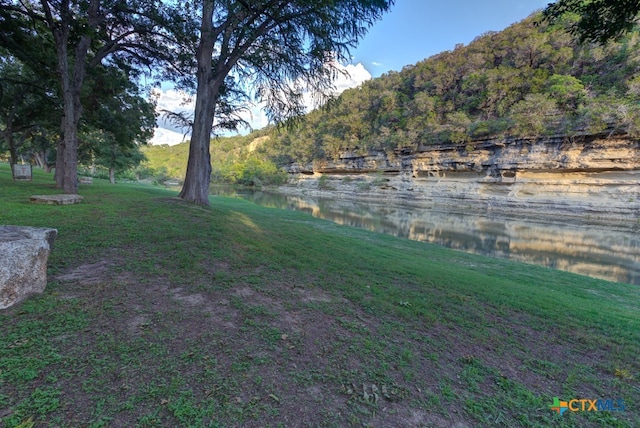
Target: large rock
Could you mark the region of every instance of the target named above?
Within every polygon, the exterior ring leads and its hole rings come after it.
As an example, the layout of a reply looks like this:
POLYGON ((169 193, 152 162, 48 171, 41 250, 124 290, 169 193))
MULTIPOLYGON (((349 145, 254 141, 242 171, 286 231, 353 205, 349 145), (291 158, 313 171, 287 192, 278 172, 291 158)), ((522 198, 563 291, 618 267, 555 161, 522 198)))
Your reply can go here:
POLYGON ((0 309, 4 309, 20 301, 30 294, 43 292, 46 286, 46 270, 48 257, 57 233, 56 229, 26 227, 18 226, 0 226, 0 309))

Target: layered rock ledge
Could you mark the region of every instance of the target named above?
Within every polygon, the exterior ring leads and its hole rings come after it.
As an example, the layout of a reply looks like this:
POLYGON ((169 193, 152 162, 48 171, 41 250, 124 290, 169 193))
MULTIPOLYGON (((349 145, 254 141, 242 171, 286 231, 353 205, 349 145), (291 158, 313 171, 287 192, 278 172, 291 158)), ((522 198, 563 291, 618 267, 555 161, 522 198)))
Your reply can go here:
POLYGON ((573 139, 561 137, 504 141, 481 141, 458 145, 425 146, 414 152, 405 151, 359 154, 353 151, 343 151, 336 160, 330 160, 304 165, 294 164, 289 167, 290 185, 279 189, 282 193, 349 198, 377 201, 393 201, 425 207, 450 207, 467 210, 526 214, 528 216, 561 216, 600 219, 606 221, 640 222, 640 141, 623 136, 609 137, 590 136, 573 139))
POLYGON ((47 260, 58 230, 55 229, 0 225, 0 309, 5 309, 22 300, 32 293, 40 293, 45 290, 47 281, 46 276, 47 260))

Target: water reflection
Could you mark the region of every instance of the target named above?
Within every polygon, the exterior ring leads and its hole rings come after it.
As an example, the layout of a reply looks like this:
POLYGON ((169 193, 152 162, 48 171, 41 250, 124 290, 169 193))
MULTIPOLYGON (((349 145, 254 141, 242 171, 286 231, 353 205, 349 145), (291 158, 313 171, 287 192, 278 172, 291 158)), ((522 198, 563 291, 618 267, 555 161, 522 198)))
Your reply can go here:
POLYGON ((532 219, 466 213, 398 206, 380 205, 353 201, 291 196, 258 192, 240 192, 216 187, 212 193, 243 198, 264 206, 302 211, 314 216, 347 225, 421 241, 431 242, 457 250, 540 265, 613 281, 640 285, 640 237, 638 225, 607 226, 582 222, 544 222, 532 219))

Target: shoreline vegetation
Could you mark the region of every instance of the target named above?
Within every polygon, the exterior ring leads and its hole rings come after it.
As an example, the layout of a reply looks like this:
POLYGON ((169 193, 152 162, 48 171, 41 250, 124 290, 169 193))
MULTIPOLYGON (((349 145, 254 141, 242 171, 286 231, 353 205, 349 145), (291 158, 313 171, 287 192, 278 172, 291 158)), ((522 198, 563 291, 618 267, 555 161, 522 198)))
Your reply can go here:
POLYGON ((158 187, 127 184, 111 185, 101 179, 79 187, 84 203, 66 206, 30 205, 30 194, 58 194, 50 175, 34 169, 34 182, 12 182, 9 167, 0 164, 0 223, 57 228, 59 233, 49 260, 48 283, 46 291, 0 313, 0 426, 262 427, 267 426, 488 426, 631 427, 640 425, 637 351, 640 346, 640 289, 636 286, 613 283, 545 268, 463 253, 432 245, 334 224, 297 212, 266 208, 230 198, 215 197, 209 210, 182 202, 172 192, 158 187), (623 401, 625 410, 564 412, 561 416, 551 409, 556 397, 563 401, 578 399, 623 401))

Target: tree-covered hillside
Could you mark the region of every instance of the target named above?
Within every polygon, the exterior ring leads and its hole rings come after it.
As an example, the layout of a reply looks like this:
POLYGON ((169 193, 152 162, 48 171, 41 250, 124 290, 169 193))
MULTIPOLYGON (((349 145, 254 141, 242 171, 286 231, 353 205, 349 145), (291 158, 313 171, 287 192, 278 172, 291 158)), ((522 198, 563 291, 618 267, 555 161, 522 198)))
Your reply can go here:
MULTIPOLYGON (((211 139, 210 146, 213 181, 246 185, 279 184, 285 180, 286 174, 279 169, 274 162, 257 153, 257 148, 271 141, 272 127, 268 127, 245 136, 223 137, 211 139)), ((182 179, 185 175, 189 146, 189 142, 176 145, 146 146, 141 149, 148 160, 134 173, 140 178, 152 176, 158 181, 163 181, 168 177, 182 179)))
POLYGON ((533 137, 555 134, 571 136, 608 131, 625 132, 640 135, 640 36, 638 31, 632 32, 619 41, 603 46, 592 44, 578 44, 565 30, 566 23, 552 26, 541 21, 540 15, 534 15, 502 31, 484 34, 466 46, 457 46, 454 50, 441 53, 416 64, 367 82, 358 88, 346 91, 329 108, 310 112, 301 126, 291 131, 274 134, 272 144, 261 145, 262 152, 280 165, 293 161, 304 162, 335 156, 344 148, 359 151, 378 150, 417 149, 423 145, 439 143, 459 143, 486 138, 533 137))
POLYGON ((219 179, 234 182, 246 165, 260 163, 263 167, 284 166, 292 162, 306 163, 327 158, 335 158, 343 150, 365 153, 372 150, 397 151, 414 151, 431 144, 464 143, 475 140, 565 135, 569 138, 586 134, 623 133, 640 136, 640 33, 634 30, 618 41, 603 46, 596 44, 579 44, 566 30, 570 22, 552 25, 542 21, 541 15, 534 15, 500 32, 491 32, 480 36, 467 46, 460 46, 365 83, 359 87, 344 92, 330 105, 307 114, 301 123, 290 129, 266 128, 243 138, 212 140, 212 162, 219 179), (260 144, 250 145, 258 136, 260 144))

